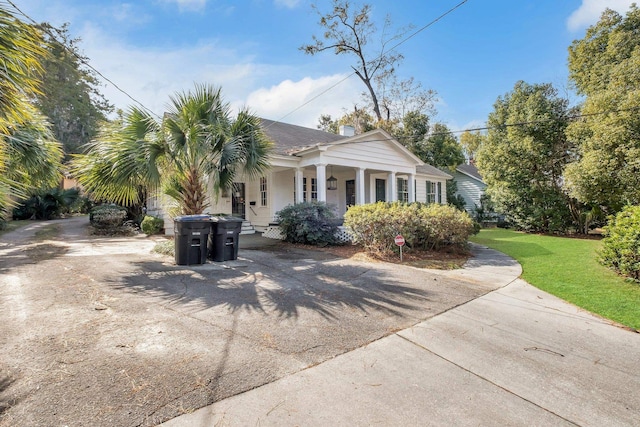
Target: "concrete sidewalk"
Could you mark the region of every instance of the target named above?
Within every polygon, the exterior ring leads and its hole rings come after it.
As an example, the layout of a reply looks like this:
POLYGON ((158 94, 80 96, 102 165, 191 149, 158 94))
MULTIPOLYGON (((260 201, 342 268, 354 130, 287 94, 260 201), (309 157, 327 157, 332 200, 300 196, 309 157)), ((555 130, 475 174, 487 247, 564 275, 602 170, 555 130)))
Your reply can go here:
POLYGON ((637 426, 640 419, 640 335, 618 327, 580 310, 519 280, 520 267, 506 256, 484 248, 476 248, 477 256, 465 269, 447 273, 449 277, 472 282, 487 281, 506 286, 416 325, 318 365, 164 423, 165 427, 193 426, 298 425, 546 425, 637 426))

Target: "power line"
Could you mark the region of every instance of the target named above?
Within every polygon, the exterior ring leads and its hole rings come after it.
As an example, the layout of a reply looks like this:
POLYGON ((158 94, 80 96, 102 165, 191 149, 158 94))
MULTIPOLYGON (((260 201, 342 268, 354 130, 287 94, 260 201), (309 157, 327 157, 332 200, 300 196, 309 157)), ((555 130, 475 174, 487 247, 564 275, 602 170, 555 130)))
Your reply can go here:
MULTIPOLYGON (((590 113, 584 113, 569 115, 556 119, 549 119, 510 123, 501 124, 501 125, 472 128, 461 130, 455 130, 444 132, 439 132, 429 133, 421 136, 425 137, 445 135, 486 130, 493 130, 511 127, 518 127, 559 121, 563 119, 568 120, 573 120, 606 114, 637 111, 640 111, 640 106, 628 108, 608 110, 590 113)), ((401 140, 415 138, 422 135, 410 135, 401 136, 391 136, 391 138, 385 138, 369 139, 354 141, 355 143, 378 142, 384 142, 394 140, 401 140)))
MULTIPOLYGON (((49 30, 43 28, 43 31, 62 46, 82 63, 93 71, 105 81, 112 85, 113 87, 126 96, 136 104, 142 107, 147 112, 160 119, 162 118, 141 102, 136 99, 131 95, 121 88, 115 83, 86 61, 86 59, 81 56, 73 49, 60 40, 49 30)), ((6 0, 9 4, 23 16, 36 26, 39 23, 24 12, 11 0, 6 0)))
MULTIPOLYGON (((491 126, 474 128, 430 134, 433 135, 470 132, 487 130, 491 130, 510 127, 515 127, 546 123, 559 121, 561 119, 546 119, 544 120, 538 120, 523 122, 511 123, 507 123, 495 126, 491 126)), ((634 107, 622 109, 615 109, 590 113, 581 113, 562 117, 562 119, 571 120, 613 113, 636 111, 640 111, 640 106, 638 107, 634 107)))
MULTIPOLYGON (((380 54, 375 60, 376 61, 380 60, 386 54, 393 51, 406 42, 445 17, 466 3, 469 0, 464 0, 459 3, 434 19, 393 46, 388 50, 380 54)), ((356 74, 355 70, 341 80, 321 92, 294 109, 280 117, 280 118, 274 122, 280 122, 285 118, 289 116, 324 95, 356 74)))
MULTIPOLYGON (((469 0, 464 0, 459 3, 433 20, 410 35, 392 47, 386 52, 392 51, 412 38, 421 32, 425 30, 440 20, 465 4, 469 0)), ((380 55, 379 59, 383 55, 380 55)))

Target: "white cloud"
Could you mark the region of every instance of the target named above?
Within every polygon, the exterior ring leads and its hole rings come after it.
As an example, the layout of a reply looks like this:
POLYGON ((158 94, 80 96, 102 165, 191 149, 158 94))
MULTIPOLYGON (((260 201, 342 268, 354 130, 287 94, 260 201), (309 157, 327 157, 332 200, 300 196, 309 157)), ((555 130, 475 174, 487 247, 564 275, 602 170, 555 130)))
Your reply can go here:
MULTIPOLYGON (((284 76, 293 74, 290 67, 256 63, 251 56, 243 56, 233 49, 221 46, 213 41, 199 43, 188 47, 169 49, 144 49, 128 45, 106 33, 98 27, 86 24, 81 33, 84 51, 95 68, 138 101, 158 115, 163 115, 172 94, 194 88, 194 83, 209 83, 222 88, 224 98, 235 108, 246 106, 253 112, 263 117, 314 128, 321 114, 331 114, 335 119, 343 114, 343 108, 348 108, 360 99, 361 86, 353 77, 345 80, 345 75, 339 74, 315 78, 306 77, 298 81, 282 80, 284 76)), ((118 108, 124 109, 136 103, 110 83, 100 89, 105 97, 118 108)))
MULTIPOLYGON (((304 66, 313 71, 303 70, 300 65, 259 63, 250 53, 255 47, 240 44, 230 45, 221 40, 203 40, 183 45, 171 46, 143 47, 124 41, 120 32, 115 32, 93 20, 88 20, 80 8, 70 8, 69 15, 73 14, 73 35, 82 38, 81 49, 83 54, 88 57, 92 66, 132 97, 158 115, 163 115, 172 94, 194 88, 194 82, 213 84, 222 88, 224 98, 235 108, 246 106, 262 117, 315 128, 320 114, 331 114, 334 119, 344 114, 343 108, 351 108, 355 102, 360 102, 361 84, 354 76, 337 85, 346 75, 327 72, 323 76, 316 66, 304 66), (307 102, 324 91, 328 91, 316 99, 303 106, 307 102)), ((113 20, 121 20, 118 25, 129 25, 137 19, 150 19, 149 15, 142 13, 136 2, 121 3, 121 7, 101 11, 113 20)), ((65 21, 60 0, 34 0, 32 6, 55 25, 65 21)), ((116 108, 124 109, 136 103, 109 82, 99 89, 116 108)), ((295 0, 273 0, 293 5, 295 0)), ((180 0, 160 0, 176 4, 180 0)))
POLYGON ((582 0, 582 4, 569 17, 567 21, 567 26, 570 31, 577 31, 587 27, 597 22, 599 19, 603 11, 607 8, 614 10, 622 14, 626 13, 632 3, 637 2, 637 0, 582 0))
POLYGON ((271 119, 313 128, 317 125, 319 117, 323 114, 330 114, 334 119, 344 114, 343 108, 347 108, 359 100, 361 91, 359 84, 352 79, 345 80, 345 75, 337 74, 314 79, 306 77, 298 81, 285 80, 278 84, 269 88, 262 88, 253 92, 248 96, 246 104, 259 116, 271 119))
POLYGON ((129 3, 123 3, 121 4, 113 5, 107 13, 121 25, 125 23, 129 25, 140 25, 148 22, 152 19, 149 14, 144 12, 144 9, 137 7, 133 4, 129 3))
MULTIPOLYGON (((86 24, 81 33, 84 53, 90 58, 92 65, 111 81, 155 113, 160 115, 164 112, 170 96, 177 92, 193 88, 194 82, 209 83, 222 87, 225 98, 229 101, 246 97, 254 80, 256 66, 249 57, 241 57, 234 51, 220 46, 214 42, 202 42, 184 48, 162 49, 143 49, 127 45, 111 37, 96 27, 86 24)), ((119 108, 124 108, 135 103, 110 83, 101 89, 107 99, 119 108)))
POLYGON ((167 3, 176 3, 178 6, 180 11, 200 11, 204 10, 206 6, 207 0, 163 0, 167 3))
POLYGON ((274 0, 275 5, 278 6, 282 7, 283 6, 291 9, 296 7, 300 2, 300 0, 274 0))

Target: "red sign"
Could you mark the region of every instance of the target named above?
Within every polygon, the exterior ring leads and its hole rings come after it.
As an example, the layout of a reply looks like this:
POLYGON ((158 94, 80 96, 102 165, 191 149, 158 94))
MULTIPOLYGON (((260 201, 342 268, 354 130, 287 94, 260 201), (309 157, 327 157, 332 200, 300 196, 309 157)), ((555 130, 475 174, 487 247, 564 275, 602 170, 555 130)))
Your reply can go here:
POLYGON ((395 244, 398 246, 404 246, 405 244, 405 240, 403 236, 401 235, 397 235, 395 238, 395 244))

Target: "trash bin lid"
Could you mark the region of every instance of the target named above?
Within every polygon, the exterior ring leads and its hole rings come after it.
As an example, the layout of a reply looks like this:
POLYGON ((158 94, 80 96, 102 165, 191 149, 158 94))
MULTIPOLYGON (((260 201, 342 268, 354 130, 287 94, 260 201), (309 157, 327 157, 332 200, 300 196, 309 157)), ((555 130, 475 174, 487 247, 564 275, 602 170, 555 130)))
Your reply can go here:
POLYGON ((179 222, 203 221, 210 221, 211 217, 209 215, 203 214, 199 214, 197 215, 188 215, 178 216, 174 218, 174 221, 179 222))
POLYGON ((226 217, 220 216, 214 216, 210 217, 211 222, 224 223, 242 223, 244 220, 241 218, 229 216, 224 216, 226 217))

